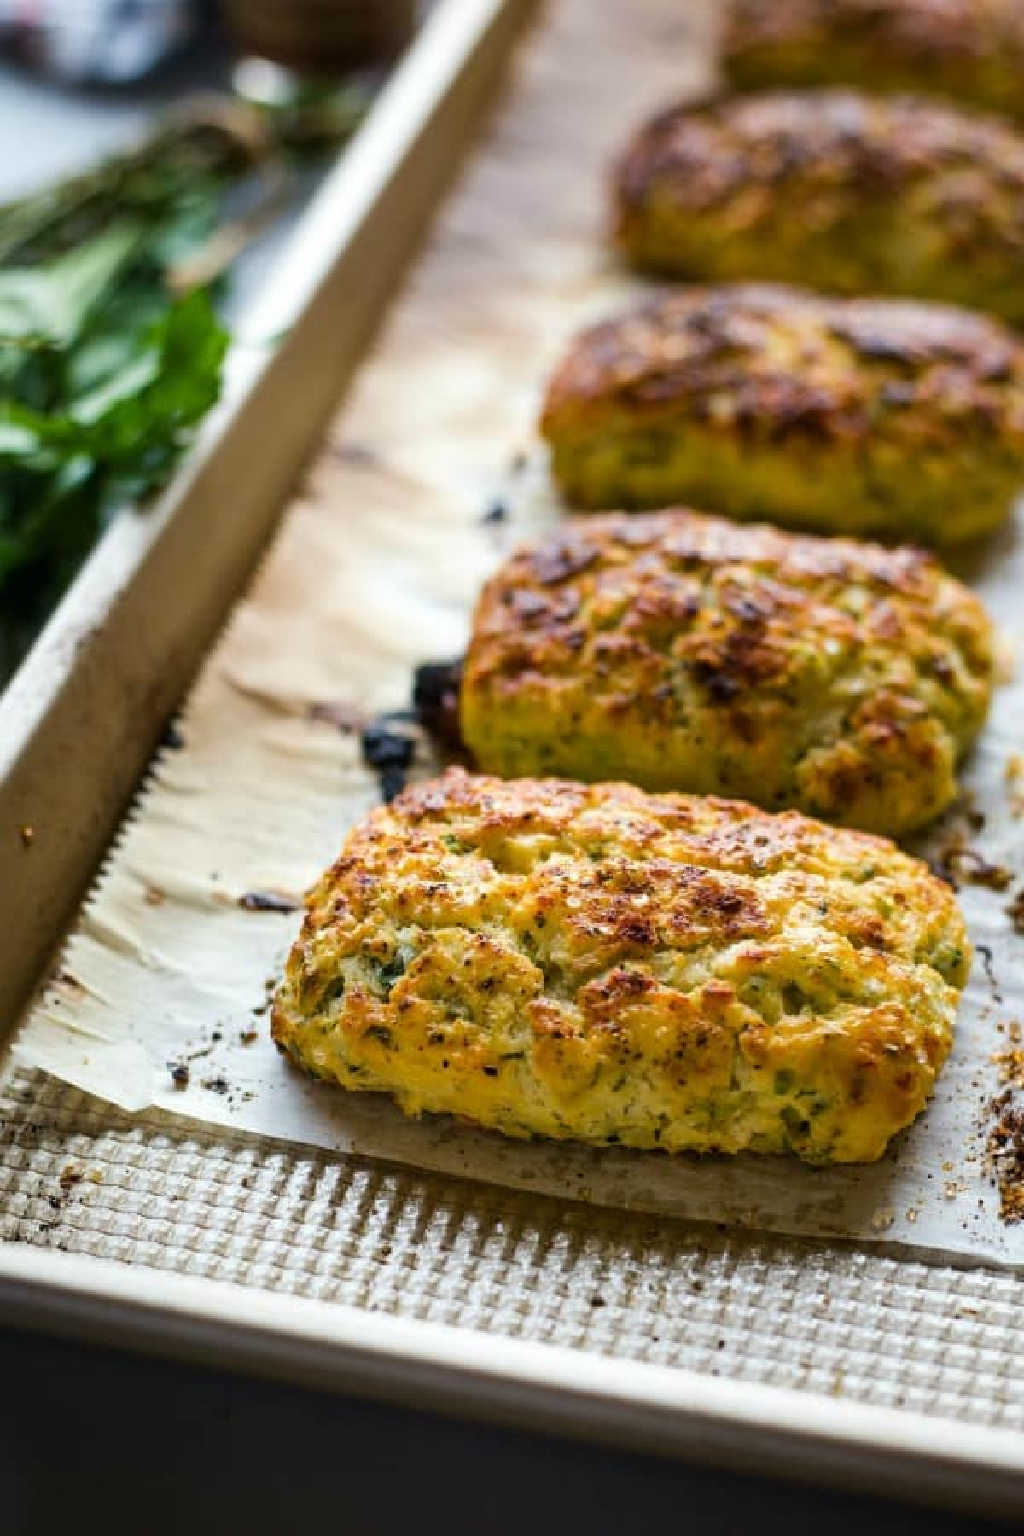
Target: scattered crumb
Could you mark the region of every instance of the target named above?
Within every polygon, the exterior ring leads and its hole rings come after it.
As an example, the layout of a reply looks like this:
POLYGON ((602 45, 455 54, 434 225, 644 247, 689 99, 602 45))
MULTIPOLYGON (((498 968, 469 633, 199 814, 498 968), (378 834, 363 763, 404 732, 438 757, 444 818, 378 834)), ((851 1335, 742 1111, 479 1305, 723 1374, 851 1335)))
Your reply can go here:
POLYGON ((963 793, 942 823, 940 846, 930 863, 933 873, 956 889, 960 883, 976 884, 997 890, 1006 890, 1014 878, 1012 870, 992 862, 969 843, 969 836, 981 831, 985 825, 985 815, 975 807, 970 793, 963 793))
POLYGON ((995 668, 995 678, 998 685, 1006 685, 1015 678, 1017 663, 1016 645, 1013 639, 1004 632, 997 632, 995 636, 994 654, 995 668))
POLYGON ((380 463, 380 458, 377 452, 368 445, 352 441, 341 441, 336 443, 331 443, 329 450, 332 454, 343 462, 359 467, 370 468, 377 467, 380 463))
POLYGON ((880 1208, 872 1215, 870 1224, 873 1230, 878 1231, 886 1230, 893 1225, 895 1214, 891 1208, 880 1208))
POLYGON ((202 1087, 207 1090, 221 1095, 225 1095, 230 1091, 230 1086, 226 1078, 220 1075, 214 1077, 202 1080, 202 1087))
POLYGON ((999 1069, 999 1080, 1001 1084, 1024 1088, 1024 1050, 1016 1049, 997 1053, 991 1058, 993 1062, 999 1069))
POLYGON ((66 1193, 78 1182, 84 1177, 83 1172, 76 1164, 67 1164, 59 1175, 59 1182, 62 1190, 66 1193))
POLYGON ((1024 935, 1024 886, 1014 896, 1006 909, 1015 932, 1024 935))
POLYGON ((944 1188, 944 1195, 947 1200, 955 1200, 959 1192, 959 1186, 956 1180, 950 1180, 945 1183, 944 1188))
POLYGON ((168 1064, 172 1082, 177 1089, 183 1090, 189 1086, 190 1078, 190 1069, 186 1063, 172 1063, 168 1064))
POLYGON ((166 899, 166 893, 158 887, 147 884, 144 889, 143 898, 147 905, 156 906, 162 905, 166 899))
POLYGON ((1013 879, 1013 871, 1006 866, 992 863, 977 850, 959 841, 951 840, 939 853, 933 864, 934 872, 955 889, 959 883, 980 885, 998 891, 1006 891, 1013 879))
POLYGON ((989 1108, 994 1120, 986 1142, 986 1164, 1000 1197, 1000 1218, 1009 1225, 1024 1220, 1024 1108, 1016 1101, 1012 1088, 1007 1088, 991 1101, 989 1108))
POLYGON ((22 845, 26 848, 30 847, 33 843, 35 838, 35 831, 33 826, 29 824, 25 824, 20 829, 20 838, 22 845))
POLYGON ((160 740, 160 746, 173 750, 181 750, 186 744, 184 736, 177 724, 173 721, 168 723, 160 740))
POLYGON ((423 730, 443 752, 459 755, 465 752, 459 724, 458 699, 461 678, 462 659, 425 663, 414 669, 412 697, 415 714, 423 730))
POLYGON ((329 724, 346 734, 362 730, 369 720, 365 709, 353 703, 339 700, 312 704, 309 709, 309 718, 329 724))
POLYGON ((1024 814, 1024 754, 1012 754, 1007 761, 1005 771, 1005 779, 1008 791, 1011 814, 1016 818, 1024 814))
POLYGON ((919 1214, 918 1209, 914 1207, 911 1207, 906 1210, 905 1215, 907 1222, 911 1224, 915 1224, 919 1214))
POLYGON ((259 1031, 253 1027, 252 1029, 243 1029, 239 1035, 240 1042, 244 1045, 249 1045, 255 1042, 259 1037, 259 1031))
POLYGON ((238 906, 247 911, 280 913, 287 914, 296 911, 301 904, 295 897, 275 891, 249 891, 238 897, 238 906))
POLYGON ((975 948, 977 955, 981 958, 984 972, 989 985, 992 998, 996 1004, 1003 1005, 1004 999, 994 969, 994 959, 991 947, 982 943, 976 943, 975 948))
POLYGON ((414 761, 416 748, 415 738, 404 724, 394 716, 381 716, 364 727, 360 737, 364 764, 378 775, 381 800, 388 804, 405 786, 407 773, 414 761))

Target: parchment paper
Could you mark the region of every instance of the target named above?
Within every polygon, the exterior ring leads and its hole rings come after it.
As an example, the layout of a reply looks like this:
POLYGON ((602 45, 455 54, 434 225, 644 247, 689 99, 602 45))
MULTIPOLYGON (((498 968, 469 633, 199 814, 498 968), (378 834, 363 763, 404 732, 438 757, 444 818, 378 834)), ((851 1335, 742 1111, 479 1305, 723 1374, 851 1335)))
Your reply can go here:
MULTIPOLYGON (((298 913, 247 910, 238 903, 250 891, 296 899, 337 851, 347 826, 377 798, 377 780, 361 766, 357 736, 336 722, 406 704, 413 665, 460 652, 478 583, 512 546, 559 515, 533 429, 543 378, 569 333, 584 320, 615 309, 637 286, 617 271, 603 244, 602 172, 612 152, 642 114, 704 83, 708 54, 699 12, 668 0, 559 0, 521 54, 511 97, 456 192, 252 590, 209 659, 182 719, 183 745, 166 750, 70 942, 60 979, 25 1022, 15 1056, 131 1111, 157 1110, 315 1146, 343 1149, 547 1193, 774 1230, 884 1241, 958 1259, 1024 1265, 1024 1227, 1005 1227, 984 1165, 985 1109, 1000 1075, 992 1057, 1011 1048, 1011 1020, 1024 1014, 1024 936, 1015 935, 1005 907, 1024 880, 1024 820, 1015 819, 1006 763, 1021 746, 1024 686, 1007 682, 964 779, 986 824, 970 833, 976 848, 1017 875, 1010 892, 967 885, 961 894, 975 942, 988 947, 963 1000, 955 1050, 930 1109, 877 1166, 814 1171, 786 1158, 703 1159, 508 1141, 443 1120, 407 1121, 386 1101, 314 1085, 283 1060, 270 1043, 266 997, 300 921, 298 913), (188 1064, 189 1085, 176 1088, 170 1068, 188 1064)), ((981 554, 970 572, 1012 646, 1024 628, 1024 519, 981 554)))

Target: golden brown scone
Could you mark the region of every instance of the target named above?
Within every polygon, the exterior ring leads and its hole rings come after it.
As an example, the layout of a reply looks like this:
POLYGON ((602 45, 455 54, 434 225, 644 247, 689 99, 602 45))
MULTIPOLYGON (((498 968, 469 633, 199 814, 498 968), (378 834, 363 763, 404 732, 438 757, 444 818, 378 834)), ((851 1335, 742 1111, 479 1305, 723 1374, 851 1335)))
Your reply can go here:
POLYGON ((641 129, 618 167, 615 182, 615 232, 619 246, 634 265, 666 274, 716 282, 752 278, 799 282, 835 292, 910 295, 988 309, 1015 323, 1024 318, 1024 136, 1001 120, 966 114, 922 98, 872 98, 846 90, 745 96, 666 112, 641 129))
POLYGON ((460 708, 463 737, 481 768, 504 776, 557 773, 588 780, 625 778, 644 787, 742 796, 772 809, 793 806, 830 820, 896 836, 917 828, 944 809, 956 794, 955 766, 982 724, 992 691, 992 629, 980 601, 923 551, 789 534, 761 525, 741 526, 683 509, 660 513, 583 518, 509 560, 487 584, 478 605, 462 677, 460 708))
POLYGON ((722 41, 722 65, 728 80, 741 89, 778 85, 799 86, 841 83, 876 92, 909 90, 944 95, 1018 117, 1024 115, 1024 98, 1020 87, 1024 72, 1024 9, 1018 0, 731 0, 722 41))
POLYGON ((954 896, 924 865, 881 839, 828 827, 791 812, 772 816, 739 802, 645 793, 629 785, 494 779, 452 769, 442 778, 407 790, 352 831, 339 859, 316 886, 274 1004, 272 1033, 279 1046, 315 1075, 353 1089, 390 1093, 407 1115, 445 1111, 518 1137, 536 1135, 668 1150, 793 1152, 814 1163, 874 1160, 922 1108, 950 1048, 957 998, 969 972, 970 948, 954 896))
POLYGON ((757 517, 793 527, 948 545, 990 530, 1007 516, 1024 481, 1024 348, 1016 335, 993 319, 957 308, 899 300, 830 298, 782 286, 749 284, 682 289, 578 336, 549 386, 540 428, 552 447, 554 473, 568 501, 582 507, 657 507, 684 500, 740 519, 757 517))

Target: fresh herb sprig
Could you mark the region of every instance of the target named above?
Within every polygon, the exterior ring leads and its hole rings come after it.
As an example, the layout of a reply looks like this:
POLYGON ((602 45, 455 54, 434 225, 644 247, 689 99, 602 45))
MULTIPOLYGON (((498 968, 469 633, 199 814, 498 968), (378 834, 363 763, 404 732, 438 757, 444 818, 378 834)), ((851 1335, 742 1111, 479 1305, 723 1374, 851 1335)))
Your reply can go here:
POLYGON ((0 210, 0 679, 14 667, 114 511, 142 499, 165 483, 197 424, 217 399, 227 338, 205 290, 173 295, 167 280, 175 265, 206 241, 217 224, 226 188, 256 156, 254 145, 204 123, 161 130, 147 145, 92 172, 0 210))
POLYGON ((370 100, 366 90, 344 88, 267 107, 228 98, 201 99, 164 125, 137 149, 0 209, 0 685, 17 663, 109 519, 121 508, 142 501, 165 484, 202 418, 218 398, 227 339, 211 300, 226 265, 279 207, 302 157, 334 147, 353 132, 370 100))

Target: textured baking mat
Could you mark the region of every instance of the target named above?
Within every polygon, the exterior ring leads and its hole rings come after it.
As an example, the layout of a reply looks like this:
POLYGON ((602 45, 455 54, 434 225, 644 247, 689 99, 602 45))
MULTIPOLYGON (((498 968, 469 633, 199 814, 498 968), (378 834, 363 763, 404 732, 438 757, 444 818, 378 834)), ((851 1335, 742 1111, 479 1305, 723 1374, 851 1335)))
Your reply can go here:
MULTIPOLYGON (((603 244, 603 170, 617 146, 643 113, 704 81, 709 51, 693 10, 660 0, 623 7, 610 0, 557 0, 522 50, 509 99, 453 197, 254 587, 211 656, 182 718, 180 740, 165 751, 70 942, 59 979, 22 1030, 15 1057, 131 1111, 150 1109, 349 1154, 358 1153, 545 1194, 761 1229, 889 1242, 960 1263, 1024 1264, 1024 1226, 1006 1226, 985 1159, 993 1096, 1024 1069, 1015 1039, 1024 1005, 1023 942, 1006 911, 1014 891, 966 883, 962 897, 981 956, 961 1011, 956 1049, 929 1111, 876 1167, 818 1170, 773 1158, 701 1159, 508 1141, 443 1120, 406 1121, 389 1103, 311 1083, 281 1061, 268 1040, 266 993, 298 925, 288 906, 336 853, 346 827, 376 798, 377 783, 359 762, 358 717, 406 702, 414 663, 459 652, 479 580, 515 541, 558 516, 533 428, 545 370, 581 317, 612 308, 633 286, 615 268, 603 244)), ((1024 825, 1007 771, 1020 730, 1024 693, 1019 682, 1005 685, 968 777, 975 803, 962 829, 977 847, 957 857, 967 875, 1024 868, 1024 825)), ((1009 634, 1019 626, 1019 593, 1024 587, 1024 534, 1011 528, 971 573, 1009 634)))
POLYGON ((1010 1274, 929 1265, 800 1240, 764 1237, 585 1207, 344 1156, 310 1152, 204 1127, 191 1134, 177 1125, 134 1118, 38 1073, 17 1072, 0 1090, 0 1237, 43 1246, 529 1340, 897 1408, 1024 1431, 1024 1291, 1010 1274))

